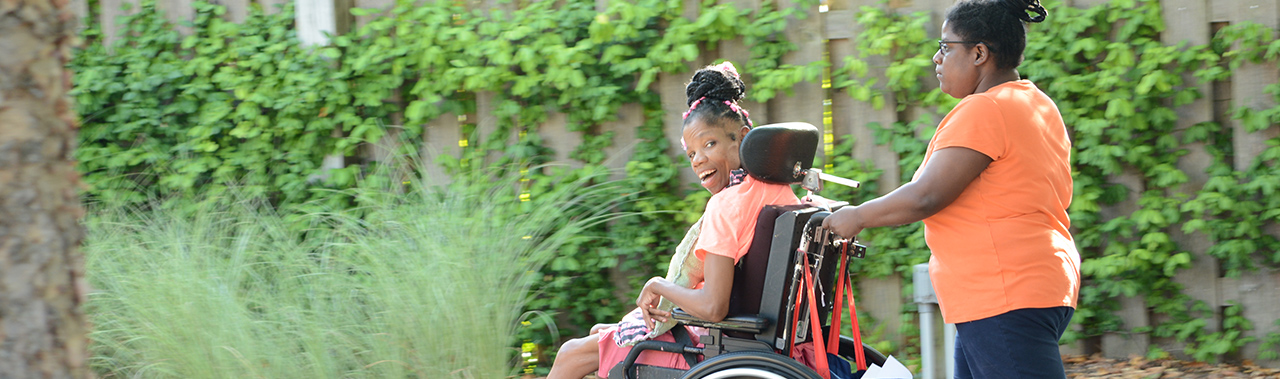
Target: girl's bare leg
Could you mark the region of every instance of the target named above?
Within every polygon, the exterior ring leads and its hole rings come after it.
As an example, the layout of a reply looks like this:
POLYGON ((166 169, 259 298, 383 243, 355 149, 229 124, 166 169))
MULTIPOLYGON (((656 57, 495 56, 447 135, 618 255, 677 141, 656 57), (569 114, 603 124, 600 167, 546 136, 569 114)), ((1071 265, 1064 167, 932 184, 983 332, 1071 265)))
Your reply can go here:
POLYGON ((599 364, 599 334, 592 334, 585 337, 575 339, 565 342, 561 347, 555 359, 547 379, 580 379, 593 372, 597 371, 599 364))

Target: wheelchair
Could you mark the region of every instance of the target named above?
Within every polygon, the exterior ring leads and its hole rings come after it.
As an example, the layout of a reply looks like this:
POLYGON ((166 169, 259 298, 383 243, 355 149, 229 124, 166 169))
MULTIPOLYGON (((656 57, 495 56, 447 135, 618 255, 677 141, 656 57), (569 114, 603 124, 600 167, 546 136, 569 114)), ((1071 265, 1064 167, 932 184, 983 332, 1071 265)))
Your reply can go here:
MULTIPOLYGON (((625 360, 612 367, 607 376, 612 379, 665 379, 788 378, 816 379, 824 377, 791 357, 793 347, 803 343, 815 343, 830 335, 832 312, 838 305, 841 291, 835 290, 848 265, 839 262, 861 257, 866 248, 851 241, 843 241, 819 228, 826 217, 847 203, 835 203, 826 208, 802 205, 767 206, 760 211, 749 251, 736 265, 728 316, 718 323, 700 320, 677 308, 671 315, 681 326, 675 327, 677 342, 644 341, 635 345, 625 360), (691 369, 684 370, 644 365, 635 363, 641 352, 650 350, 682 354, 691 369), (707 334, 698 336, 703 346, 698 347, 686 336, 679 336, 685 329, 682 324, 705 328, 707 334)), ((758 179, 775 183, 800 184, 811 191, 820 191, 824 173, 811 167, 820 135, 814 126, 803 123, 761 125, 749 132, 740 145, 743 164, 748 173, 758 179)), ((883 365, 886 359, 884 355, 853 337, 839 335, 837 351, 828 351, 842 359, 832 359, 831 365, 855 362, 858 355, 864 356, 864 365, 883 365)), ((857 184, 846 179, 836 178, 835 182, 857 184)), ((857 372, 857 364, 850 370, 857 372)))

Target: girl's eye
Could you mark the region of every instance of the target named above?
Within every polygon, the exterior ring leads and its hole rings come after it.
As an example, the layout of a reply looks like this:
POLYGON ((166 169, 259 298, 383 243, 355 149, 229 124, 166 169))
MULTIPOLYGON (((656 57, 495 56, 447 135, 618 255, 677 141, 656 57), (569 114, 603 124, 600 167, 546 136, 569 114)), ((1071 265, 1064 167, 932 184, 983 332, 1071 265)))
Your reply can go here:
POLYGON ((715 142, 713 141, 708 141, 705 145, 705 147, 711 147, 715 145, 715 142))

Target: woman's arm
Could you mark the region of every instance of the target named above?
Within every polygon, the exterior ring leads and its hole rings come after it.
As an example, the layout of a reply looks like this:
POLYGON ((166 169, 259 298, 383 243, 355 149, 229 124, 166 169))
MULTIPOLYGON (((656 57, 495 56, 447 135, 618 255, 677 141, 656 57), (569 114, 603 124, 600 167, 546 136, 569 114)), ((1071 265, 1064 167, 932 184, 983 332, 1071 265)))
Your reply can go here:
POLYGON ((665 322, 671 314, 657 309, 659 299, 664 297, 690 314, 701 319, 714 322, 722 321, 727 314, 735 266, 732 258, 714 254, 706 254, 704 262, 704 285, 698 289, 686 288, 660 277, 651 278, 643 288, 637 300, 637 306, 641 309, 647 326, 653 327, 654 320, 665 322))
POLYGON ((919 178, 883 196, 856 206, 842 208, 824 220, 822 226, 845 238, 854 238, 863 228, 906 224, 922 220, 940 211, 954 201, 964 190, 993 160, 986 155, 972 149, 961 147, 951 147, 935 151, 926 164, 919 178))

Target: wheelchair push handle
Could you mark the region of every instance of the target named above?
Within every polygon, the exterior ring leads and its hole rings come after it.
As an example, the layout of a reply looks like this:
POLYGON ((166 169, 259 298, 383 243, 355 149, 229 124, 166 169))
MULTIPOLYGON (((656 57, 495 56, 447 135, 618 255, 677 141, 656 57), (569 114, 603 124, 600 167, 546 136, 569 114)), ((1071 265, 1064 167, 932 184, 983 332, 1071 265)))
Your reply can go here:
POLYGON ((801 249, 809 250, 808 247, 812 245, 823 246, 831 245, 838 251, 843 254, 858 258, 864 258, 866 253, 866 246, 859 243, 856 238, 843 238, 828 229, 821 227, 823 221, 830 213, 825 213, 816 215, 807 222, 802 236, 801 249))

